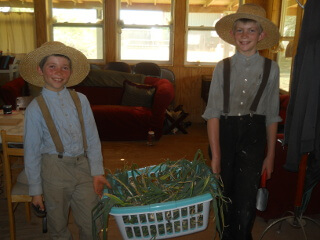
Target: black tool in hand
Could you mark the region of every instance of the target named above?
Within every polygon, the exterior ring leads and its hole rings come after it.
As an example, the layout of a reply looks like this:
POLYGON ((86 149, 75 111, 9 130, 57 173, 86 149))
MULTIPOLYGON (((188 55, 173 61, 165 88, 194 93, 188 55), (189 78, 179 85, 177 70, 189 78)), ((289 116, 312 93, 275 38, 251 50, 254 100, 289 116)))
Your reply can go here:
POLYGON ((268 200, 269 192, 266 188, 266 183, 267 173, 265 169, 261 177, 261 186, 258 190, 257 196, 256 205, 257 210, 261 211, 265 211, 266 209, 268 200))
POLYGON ((31 204, 33 210, 36 216, 42 218, 42 223, 43 227, 42 232, 45 233, 47 232, 47 222, 46 211, 44 210, 40 210, 40 206, 39 205, 35 206, 34 204, 31 204))

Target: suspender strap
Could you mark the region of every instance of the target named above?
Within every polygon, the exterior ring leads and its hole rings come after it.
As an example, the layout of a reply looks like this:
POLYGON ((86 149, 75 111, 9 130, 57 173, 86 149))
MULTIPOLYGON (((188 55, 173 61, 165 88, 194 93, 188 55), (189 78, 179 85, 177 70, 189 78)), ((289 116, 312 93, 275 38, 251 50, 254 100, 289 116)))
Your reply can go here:
POLYGON ((227 115, 229 112, 229 108, 230 90, 230 58, 225 58, 224 60, 223 58, 224 66, 223 72, 224 76, 224 80, 223 95, 223 112, 227 117, 227 115))
POLYGON ((250 110, 251 114, 256 111, 257 107, 263 92, 265 88, 270 74, 271 66, 272 61, 270 59, 266 58, 265 57, 264 66, 263 78, 259 88, 253 102, 250 108, 250 110))
MULTIPOLYGON (((51 136, 55 145, 59 158, 62 158, 64 150, 64 148, 60 137, 58 133, 55 125, 46 103, 41 93, 36 99, 38 103, 43 115, 48 128, 51 136)), ((83 144, 85 155, 88 147, 87 148, 87 143, 84 125, 83 115, 82 112, 81 103, 79 97, 75 91, 73 90, 69 90, 69 92, 73 100, 77 110, 80 123, 82 132, 83 144)))
POLYGON ((64 148, 61 140, 58 133, 55 125, 52 118, 46 103, 41 93, 36 99, 40 108, 52 138, 56 148, 56 150, 58 153, 59 158, 62 158, 64 150, 64 148))
POLYGON ((75 90, 71 90, 69 89, 70 94, 75 104, 78 114, 78 115, 80 122, 82 132, 83 144, 84 149, 85 153, 86 154, 88 146, 87 145, 87 140, 85 131, 83 115, 82 110, 81 103, 78 95, 75 90))

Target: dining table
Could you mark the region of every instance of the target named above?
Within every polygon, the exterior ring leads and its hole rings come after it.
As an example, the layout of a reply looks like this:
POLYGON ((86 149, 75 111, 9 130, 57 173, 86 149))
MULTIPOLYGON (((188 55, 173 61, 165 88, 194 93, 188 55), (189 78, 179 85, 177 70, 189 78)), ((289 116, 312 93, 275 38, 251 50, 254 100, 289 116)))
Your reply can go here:
MULTIPOLYGON (((0 131, 2 130, 6 130, 6 133, 10 135, 23 135, 24 133, 24 110, 17 110, 19 111, 14 110, 9 114, 4 114, 2 109, 1 111, 0 109, 0 131)), ((0 144, 2 143, 1 136, 0 134, 0 144)))

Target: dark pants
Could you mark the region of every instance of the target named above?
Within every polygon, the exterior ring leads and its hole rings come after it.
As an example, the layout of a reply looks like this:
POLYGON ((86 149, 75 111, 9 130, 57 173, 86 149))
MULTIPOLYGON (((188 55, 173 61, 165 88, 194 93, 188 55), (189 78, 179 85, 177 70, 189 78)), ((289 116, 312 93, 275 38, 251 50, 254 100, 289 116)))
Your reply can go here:
POLYGON ((224 240, 252 240, 251 232, 255 218, 256 204, 256 197, 261 175, 262 164, 265 156, 266 140, 266 132, 265 117, 260 115, 254 115, 251 117, 247 115, 240 117, 236 117, 230 116, 226 118, 222 116, 220 119, 220 136, 221 158, 221 176, 224 186, 224 195, 232 200, 224 210, 225 220, 225 226, 222 238, 224 240))

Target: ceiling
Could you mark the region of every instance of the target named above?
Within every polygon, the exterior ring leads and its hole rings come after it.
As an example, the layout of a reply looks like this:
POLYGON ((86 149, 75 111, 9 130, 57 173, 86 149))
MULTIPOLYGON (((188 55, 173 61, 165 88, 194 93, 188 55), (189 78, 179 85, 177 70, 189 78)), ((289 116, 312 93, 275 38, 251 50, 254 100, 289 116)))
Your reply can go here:
MULTIPOLYGON (((200 5, 205 7, 214 5, 217 6, 224 6, 233 5, 238 3, 238 0, 189 0, 189 3, 193 5, 200 5)), ((100 5, 103 1, 104 0, 51 0, 56 4, 73 4, 96 5, 96 4, 100 5)), ((127 3, 128 5, 141 4, 151 4, 155 5, 164 4, 170 4, 171 0, 121 0, 122 3, 127 3)), ((24 7, 33 3, 33 0, 0 0, 0 6, 4 6, 4 5, 8 6, 17 7, 17 6, 24 7)))
MULTIPOLYGON (((234 11, 238 8, 238 4, 239 0, 189 0, 189 4, 193 5, 193 9, 196 8, 201 8, 204 12, 206 8, 209 11, 221 11, 230 10, 234 11), (208 9, 211 8, 211 10, 208 9)), ((54 7, 67 8, 73 8, 76 6, 80 8, 96 8, 102 6, 103 0, 53 0, 54 7)), ((139 8, 148 5, 148 8, 152 7, 168 7, 172 0, 121 0, 121 4, 127 4, 128 7, 133 8, 137 7, 139 8)), ((19 7, 21 8, 26 7, 33 8, 33 0, 0 0, 0 7, 19 7)), ((296 0, 288 0, 287 6, 289 11, 291 10, 293 13, 296 11, 297 5, 296 0)))

